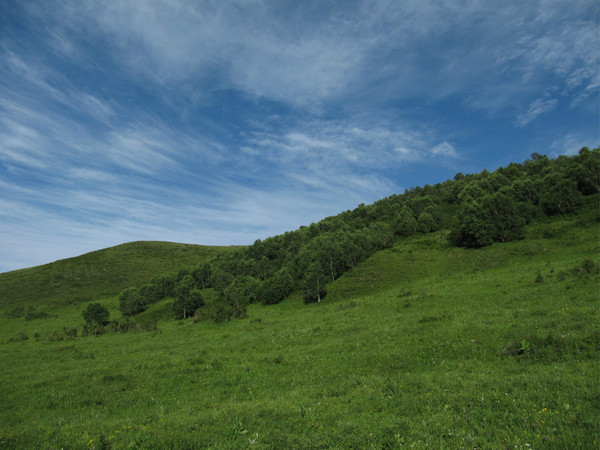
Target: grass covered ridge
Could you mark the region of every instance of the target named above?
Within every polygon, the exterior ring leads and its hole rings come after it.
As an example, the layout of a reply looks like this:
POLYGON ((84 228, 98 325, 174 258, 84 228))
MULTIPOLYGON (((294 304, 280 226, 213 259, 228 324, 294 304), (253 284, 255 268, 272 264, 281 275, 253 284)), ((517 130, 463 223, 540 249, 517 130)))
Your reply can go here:
POLYGON ((206 261, 223 252, 230 251, 237 247, 220 247, 153 241, 138 241, 124 244, 44 265, 0 274, 0 308, 19 307, 43 307, 86 302, 100 298, 114 296, 127 287, 148 282, 155 274, 178 270, 195 263, 206 261))
MULTIPOLYGON (((0 314, 2 375, 0 379, 0 446, 30 448, 204 448, 209 447, 242 448, 393 447, 474 448, 589 448, 597 446, 599 390, 598 225, 565 218, 529 226, 525 240, 473 250, 451 248, 440 232, 403 240, 393 247, 377 253, 328 286, 328 296, 323 303, 305 305, 299 293, 274 306, 250 305, 245 319, 222 323, 163 320, 171 300, 164 300, 144 312, 158 321, 156 330, 44 341, 43 334, 63 325, 75 327, 81 323, 81 305, 63 305, 52 310, 59 318, 10 319, 0 314), (7 342, 25 333, 28 340, 7 342), (32 338, 37 329, 41 339, 32 338)), ((108 297, 103 302, 116 315, 117 299, 108 297)))

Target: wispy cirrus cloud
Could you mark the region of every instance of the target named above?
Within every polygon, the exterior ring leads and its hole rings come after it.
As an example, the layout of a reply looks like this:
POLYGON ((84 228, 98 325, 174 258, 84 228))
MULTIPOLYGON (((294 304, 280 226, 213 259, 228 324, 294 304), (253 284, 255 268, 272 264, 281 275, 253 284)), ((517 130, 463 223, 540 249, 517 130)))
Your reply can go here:
POLYGON ((534 120, 540 115, 551 111, 555 109, 559 101, 555 98, 540 98, 531 103, 528 109, 525 113, 519 115, 516 120, 516 124, 520 127, 524 127, 525 126, 534 120))
MULTIPOLYGON (((519 87, 533 93, 539 76, 549 72, 555 74, 563 84, 573 85, 571 79, 585 77, 584 84, 595 77, 583 74, 586 67, 597 74, 598 54, 595 43, 597 23, 580 19, 587 13, 597 15, 597 7, 591 2, 581 2, 576 5, 559 2, 551 4, 542 1, 493 3, 473 0, 459 3, 366 1, 353 2, 342 10, 328 3, 304 9, 290 1, 277 6, 271 1, 194 3, 181 0, 167 3, 150 0, 105 4, 89 1, 83 2, 76 8, 68 4, 49 10, 37 4, 33 8, 40 15, 60 15, 62 27, 72 31, 88 27, 87 32, 107 40, 119 51, 113 56, 133 73, 140 73, 157 83, 184 82, 193 79, 206 83, 216 79, 221 87, 233 87, 256 97, 265 97, 311 108, 321 106, 323 102, 355 95, 355 87, 368 83, 370 89, 396 96, 410 97, 427 93, 434 98, 468 92, 472 96, 468 104, 485 107, 486 103, 507 107, 518 97, 510 94, 519 87)), ((72 55, 75 44, 69 45, 66 32, 58 35, 59 47, 72 55)))
POLYGON ((253 148, 252 153, 261 154, 268 158, 282 161, 288 164, 299 163, 304 165, 353 166, 380 168, 393 163, 398 164, 428 159, 432 154, 456 157, 456 153, 448 142, 435 144, 435 137, 408 127, 404 128, 398 126, 382 127, 372 124, 365 126, 357 125, 355 119, 340 121, 324 121, 299 123, 290 130, 279 130, 275 132, 255 132, 247 143, 247 148, 253 148))

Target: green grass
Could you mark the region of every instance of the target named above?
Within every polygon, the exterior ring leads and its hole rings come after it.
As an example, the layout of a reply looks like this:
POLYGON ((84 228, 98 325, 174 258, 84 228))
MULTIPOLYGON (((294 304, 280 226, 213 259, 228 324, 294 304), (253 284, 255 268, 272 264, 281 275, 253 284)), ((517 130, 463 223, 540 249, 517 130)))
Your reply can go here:
POLYGON ((217 247, 149 241, 138 241, 105 249, 44 265, 0 274, 0 308, 34 306, 53 307, 70 303, 80 303, 116 295, 126 287, 139 286, 147 282, 156 274, 178 270, 186 266, 211 259, 223 251, 228 251, 236 247, 217 247))
MULTIPOLYGON (((472 250, 449 248, 440 233, 409 239, 388 250, 380 252, 333 283, 324 303, 305 305, 298 294, 275 306, 250 305, 248 318, 220 324, 169 320, 169 300, 162 301, 144 314, 147 321, 158 323, 156 330, 44 341, 47 332, 81 324, 81 305, 63 305, 51 311, 59 316, 29 320, 0 317, 0 447, 37 448, 364 448, 595 448, 599 441, 599 366, 598 225, 582 225, 569 218, 530 227, 527 240, 472 250), (29 340, 17 342, 19 333, 28 334, 29 340)), ((116 298, 102 300, 116 314, 116 298)))

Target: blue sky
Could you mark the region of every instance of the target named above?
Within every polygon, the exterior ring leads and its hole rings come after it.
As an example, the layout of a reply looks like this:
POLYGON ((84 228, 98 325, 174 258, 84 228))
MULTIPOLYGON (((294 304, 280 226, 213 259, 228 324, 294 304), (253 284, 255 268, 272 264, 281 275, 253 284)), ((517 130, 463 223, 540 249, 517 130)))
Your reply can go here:
POLYGON ((249 244, 416 186, 446 181, 458 172, 471 173, 525 160, 533 152, 556 156, 599 145, 599 5, 597 1, 429 1, 425 0, 321 1, 157 1, 36 1, 0 0, 0 272, 41 264, 133 240, 161 240, 214 245, 249 244))

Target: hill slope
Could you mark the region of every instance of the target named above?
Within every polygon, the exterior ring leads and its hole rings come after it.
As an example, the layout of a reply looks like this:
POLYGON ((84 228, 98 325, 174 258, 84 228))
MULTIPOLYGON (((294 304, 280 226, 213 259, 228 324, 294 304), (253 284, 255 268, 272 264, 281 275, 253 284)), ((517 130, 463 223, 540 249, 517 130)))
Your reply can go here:
MULTIPOLYGON (((165 320, 152 332, 108 333, 95 337, 34 337, 33 331, 80 324, 80 305, 66 305, 55 310, 59 318, 26 320, 0 317, 2 376, 0 380, 0 447, 206 448, 211 447, 238 448, 392 448, 405 446, 419 448, 592 448, 599 440, 597 410, 600 394, 597 379, 599 362, 598 226, 569 216, 528 227, 524 240, 475 249, 452 248, 439 233, 405 239, 359 264, 329 286, 329 296, 320 304, 305 304, 297 294, 274 306, 250 305, 247 318, 224 323, 165 320), (30 339, 6 342, 20 330, 30 339)), ((167 300, 151 307, 147 314, 169 305, 167 300)), ((106 300, 112 312, 116 311, 116 301, 106 300)))
POLYGON ((0 307, 29 306, 45 306, 84 302, 118 294, 124 288, 145 283, 158 273, 178 270, 189 265, 204 262, 236 247, 218 247, 150 241, 138 241, 124 244, 44 265, 0 274, 0 307))

